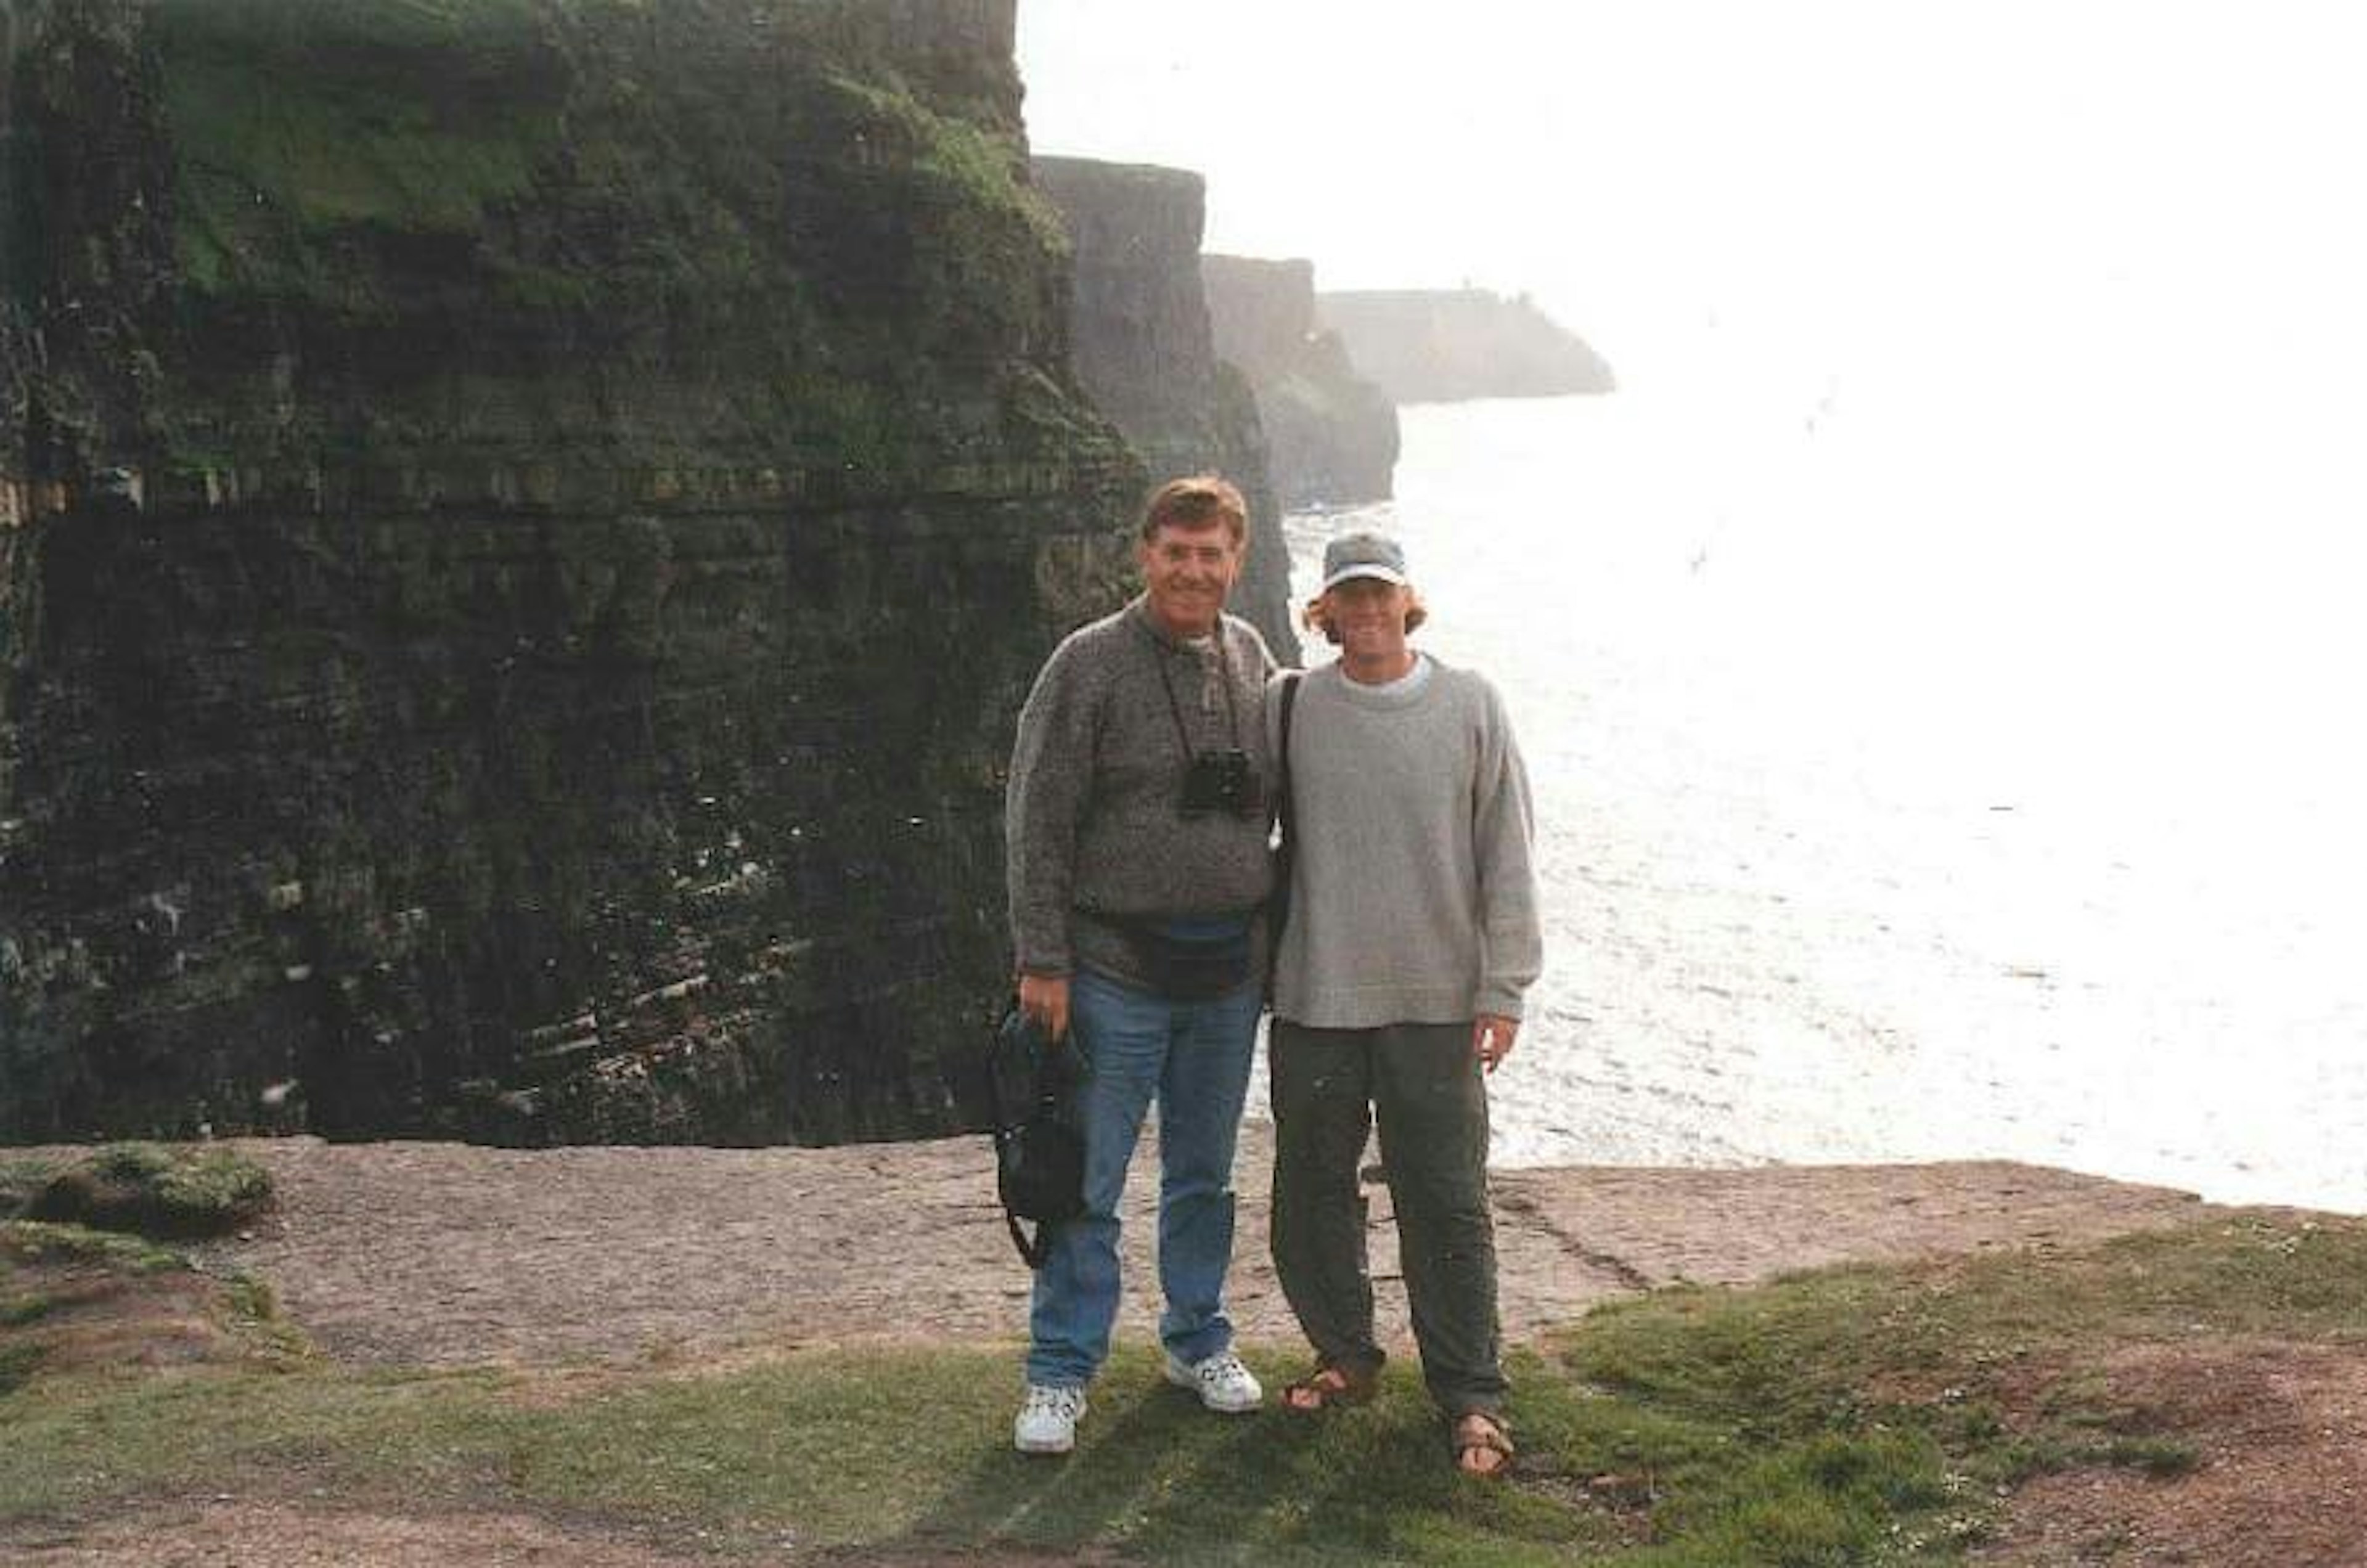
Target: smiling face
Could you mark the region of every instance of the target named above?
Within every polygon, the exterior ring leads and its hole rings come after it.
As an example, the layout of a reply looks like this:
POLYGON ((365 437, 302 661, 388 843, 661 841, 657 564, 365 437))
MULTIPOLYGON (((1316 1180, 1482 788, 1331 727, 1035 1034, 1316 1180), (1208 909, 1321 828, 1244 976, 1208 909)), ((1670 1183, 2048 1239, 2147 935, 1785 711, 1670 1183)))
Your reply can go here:
POLYGON ((1172 636, 1186 637, 1204 635, 1215 629, 1227 596, 1240 574, 1244 558, 1243 546, 1220 516, 1199 525, 1163 522, 1136 547, 1151 613, 1172 636))
POLYGON ((1324 595, 1330 627, 1341 648, 1342 661, 1353 678, 1394 679, 1410 664, 1409 618, 1415 601, 1410 587, 1367 577, 1355 577, 1335 583, 1324 595))

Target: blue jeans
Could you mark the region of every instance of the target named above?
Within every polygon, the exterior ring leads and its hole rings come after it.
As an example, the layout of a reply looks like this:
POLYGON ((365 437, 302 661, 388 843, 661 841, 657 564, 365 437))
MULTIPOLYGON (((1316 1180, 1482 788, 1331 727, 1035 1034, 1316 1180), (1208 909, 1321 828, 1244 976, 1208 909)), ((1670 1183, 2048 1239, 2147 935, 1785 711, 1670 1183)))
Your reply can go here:
POLYGON ((1234 1228, 1233 1160, 1254 1046, 1262 988, 1253 981, 1229 996, 1197 1001, 1172 1000, 1081 969, 1071 979, 1071 1042, 1082 1050, 1089 1069, 1077 1101, 1085 1142, 1084 1215, 1056 1226, 1050 1253, 1034 1280, 1026 1380, 1048 1386, 1082 1387, 1105 1360, 1119 1298, 1119 1201, 1148 1107, 1155 1097, 1160 1106, 1159 1268, 1166 1303, 1159 1329, 1167 1350, 1189 1364, 1229 1348, 1233 1331, 1222 1305, 1234 1228))

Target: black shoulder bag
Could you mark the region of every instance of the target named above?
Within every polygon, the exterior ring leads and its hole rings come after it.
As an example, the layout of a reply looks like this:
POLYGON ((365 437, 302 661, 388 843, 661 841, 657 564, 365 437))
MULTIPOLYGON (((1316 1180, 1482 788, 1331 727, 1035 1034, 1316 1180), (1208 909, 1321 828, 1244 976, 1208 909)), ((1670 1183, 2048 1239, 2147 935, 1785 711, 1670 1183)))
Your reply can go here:
POLYGON ((1084 1145, 1072 1119, 1070 1103, 1078 1073, 1075 1044, 1061 1050, 1014 1003, 1004 1013, 990 1047, 988 1077, 992 1099, 998 1193, 1015 1247, 1030 1269, 1040 1269, 1048 1252, 1053 1226, 1083 1213, 1084 1145), (1036 1222, 1033 1238, 1023 1230, 1022 1221, 1036 1222))

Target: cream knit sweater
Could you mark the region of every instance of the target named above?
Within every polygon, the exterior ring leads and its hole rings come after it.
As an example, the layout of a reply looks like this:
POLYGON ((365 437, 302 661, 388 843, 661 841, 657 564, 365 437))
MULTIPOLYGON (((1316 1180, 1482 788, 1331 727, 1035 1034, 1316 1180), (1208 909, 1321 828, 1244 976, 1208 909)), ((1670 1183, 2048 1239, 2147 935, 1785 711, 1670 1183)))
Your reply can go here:
MULTIPOLYGON (((1541 972, 1542 950, 1532 856, 1533 812, 1525 771, 1500 695, 1485 678, 1424 656, 1422 678, 1374 688, 1348 681, 1336 663, 1306 674, 1293 711, 1289 767, 1296 806, 1291 913, 1274 977, 1275 1017, 1317 1028, 1366 1028, 1399 1022, 1456 1023, 1484 1012, 1520 1017, 1523 994, 1541 972)), ((1279 703, 1269 695, 1268 726, 1278 728, 1279 703)))

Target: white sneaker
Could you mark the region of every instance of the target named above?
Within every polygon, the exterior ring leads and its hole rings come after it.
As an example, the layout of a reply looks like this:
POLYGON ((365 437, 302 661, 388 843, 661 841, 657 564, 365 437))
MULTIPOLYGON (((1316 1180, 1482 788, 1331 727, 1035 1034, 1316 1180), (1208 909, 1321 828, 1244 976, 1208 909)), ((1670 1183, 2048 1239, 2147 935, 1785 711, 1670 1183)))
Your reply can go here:
POLYGON ((1257 1409, 1263 1401, 1263 1386, 1233 1350, 1226 1349, 1191 1365, 1170 1354, 1165 1359, 1164 1375, 1168 1383, 1195 1391, 1206 1409, 1224 1414, 1244 1413, 1257 1409))
POLYGON ((1076 1425, 1088 1405, 1083 1389, 1029 1384, 1014 1424, 1014 1446, 1020 1452, 1031 1454, 1066 1454, 1074 1448, 1076 1425))

